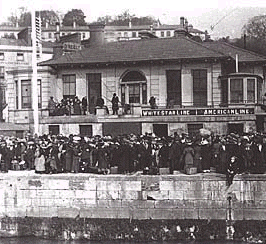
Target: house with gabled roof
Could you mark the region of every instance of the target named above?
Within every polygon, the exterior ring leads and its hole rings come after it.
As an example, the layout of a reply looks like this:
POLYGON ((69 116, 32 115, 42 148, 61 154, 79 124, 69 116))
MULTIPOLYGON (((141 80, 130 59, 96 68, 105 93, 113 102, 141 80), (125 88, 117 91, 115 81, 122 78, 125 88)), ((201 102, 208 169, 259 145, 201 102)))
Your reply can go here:
POLYGON ((264 91, 264 66, 266 62, 266 57, 220 42, 201 43, 193 41, 189 36, 184 28, 177 28, 174 38, 157 38, 119 42, 104 43, 102 35, 104 26, 95 25, 89 41, 86 46, 79 50, 61 55, 55 55, 53 59, 38 64, 42 66, 48 66, 55 75, 55 79, 50 81, 50 95, 59 101, 63 98, 69 98, 77 96, 79 98, 87 97, 89 113, 85 115, 53 116, 41 116, 40 121, 40 133, 48 133, 92 135, 115 135, 132 133, 139 134, 150 132, 163 136, 184 132, 193 133, 202 128, 209 129, 215 134, 224 134, 230 132, 237 132, 241 133, 257 130, 264 131, 264 112, 259 105, 264 91), (106 114, 105 110, 96 106, 97 98, 103 98, 106 106, 111 112, 111 101, 113 93, 118 94, 120 101, 119 115, 106 114), (151 108, 149 101, 152 96, 156 101, 156 108, 151 108))

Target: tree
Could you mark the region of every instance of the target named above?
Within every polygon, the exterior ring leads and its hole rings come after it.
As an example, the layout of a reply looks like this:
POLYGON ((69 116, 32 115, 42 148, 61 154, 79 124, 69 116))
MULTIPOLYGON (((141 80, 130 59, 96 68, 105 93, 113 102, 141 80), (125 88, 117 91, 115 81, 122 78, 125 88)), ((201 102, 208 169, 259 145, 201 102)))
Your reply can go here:
POLYGON ((114 26, 128 26, 130 21, 133 26, 144 25, 151 25, 155 23, 157 23, 157 21, 154 17, 148 16, 142 17, 138 17, 133 14, 131 14, 130 15, 129 10, 124 10, 120 15, 116 16, 113 19, 111 16, 107 15, 108 16, 99 17, 97 20, 97 22, 107 24, 105 25, 114 26))
POLYGON ((43 28, 46 24, 47 23, 52 26, 54 26, 57 24, 55 23, 59 21, 59 16, 55 11, 51 10, 44 10, 40 11, 40 13, 42 24, 43 28))
POLYGON ((237 39, 233 44, 239 47, 244 48, 248 50, 253 51, 257 53, 266 55, 266 15, 262 15, 260 16, 256 16, 250 19, 249 20, 247 24, 243 27, 243 30, 245 34, 242 37, 237 39))
POLYGON ((31 15, 29 11, 24 7, 20 7, 14 12, 12 12, 10 17, 8 17, 8 21, 13 25, 16 26, 18 23, 18 26, 24 27, 32 25, 31 24, 31 15))
POLYGON ((76 21, 76 24, 80 26, 85 26, 86 24, 85 20, 86 16, 84 14, 82 10, 78 9, 71 9, 73 10, 69 11, 64 15, 63 22, 62 24, 65 26, 72 26, 74 21, 76 21))
POLYGON ((243 28, 248 36, 256 39, 260 41, 266 39, 266 15, 262 15, 260 16, 256 16, 250 19, 246 25, 243 28))

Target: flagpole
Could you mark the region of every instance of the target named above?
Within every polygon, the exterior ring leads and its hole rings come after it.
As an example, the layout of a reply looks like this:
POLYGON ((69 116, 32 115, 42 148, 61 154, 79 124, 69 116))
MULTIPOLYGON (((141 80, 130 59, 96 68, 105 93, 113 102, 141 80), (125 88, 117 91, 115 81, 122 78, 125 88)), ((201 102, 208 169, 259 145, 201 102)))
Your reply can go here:
POLYGON ((38 94, 37 75, 37 58, 36 43, 37 45, 36 36, 36 18, 34 6, 32 7, 31 16, 31 22, 32 30, 31 34, 32 42, 32 68, 33 72, 32 75, 31 84, 32 90, 31 88, 32 98, 32 99, 33 119, 34 121, 34 134, 40 135, 39 134, 39 124, 38 105, 38 94))

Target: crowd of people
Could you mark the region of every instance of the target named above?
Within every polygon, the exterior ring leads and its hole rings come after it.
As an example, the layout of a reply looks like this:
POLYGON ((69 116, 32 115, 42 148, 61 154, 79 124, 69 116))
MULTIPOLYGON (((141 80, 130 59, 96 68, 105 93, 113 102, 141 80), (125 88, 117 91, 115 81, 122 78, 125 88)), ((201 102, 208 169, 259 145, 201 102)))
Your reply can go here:
POLYGON ((63 98, 60 102, 56 102, 53 97, 50 97, 50 99, 48 103, 48 106, 49 116, 53 116, 72 115, 86 115, 87 113, 88 102, 86 96, 81 99, 83 100, 80 100, 76 95, 74 98, 66 97, 68 98, 63 98))
POLYGON ((264 173, 266 168, 266 135, 256 133, 241 135, 233 133, 223 136, 213 135, 208 133, 203 135, 199 133, 193 137, 184 133, 180 135, 176 133, 172 136, 160 138, 151 133, 147 133, 143 135, 136 135, 132 134, 114 137, 108 136, 103 136, 83 137, 76 135, 62 136, 64 135, 45 135, 33 137, 27 136, 23 139, 12 137, 0 137, 1 172, 12 170, 34 170, 38 173, 84 172, 104 174, 109 174, 111 169, 120 174, 128 174, 141 171, 145 174, 159 174, 159 168, 168 168, 170 173, 181 172, 188 173, 191 168, 196 169, 197 173, 217 172, 227 175, 228 184, 231 184, 235 174, 244 173, 264 173))

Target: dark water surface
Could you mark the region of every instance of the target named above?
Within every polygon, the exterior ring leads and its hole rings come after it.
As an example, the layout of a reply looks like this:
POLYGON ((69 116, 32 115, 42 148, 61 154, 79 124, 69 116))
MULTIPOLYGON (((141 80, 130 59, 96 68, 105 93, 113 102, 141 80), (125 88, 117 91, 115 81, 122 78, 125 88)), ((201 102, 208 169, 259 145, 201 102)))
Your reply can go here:
MULTIPOLYGON (((98 241, 78 240, 73 240, 69 241, 61 240, 50 240, 42 239, 35 237, 22 237, 18 238, 0 238, 0 244, 142 244, 143 242, 123 241, 98 241)), ((144 242, 146 244, 243 244, 247 242, 231 241, 216 241, 212 240, 206 241, 198 241, 194 240, 196 241, 156 241, 144 242)))

